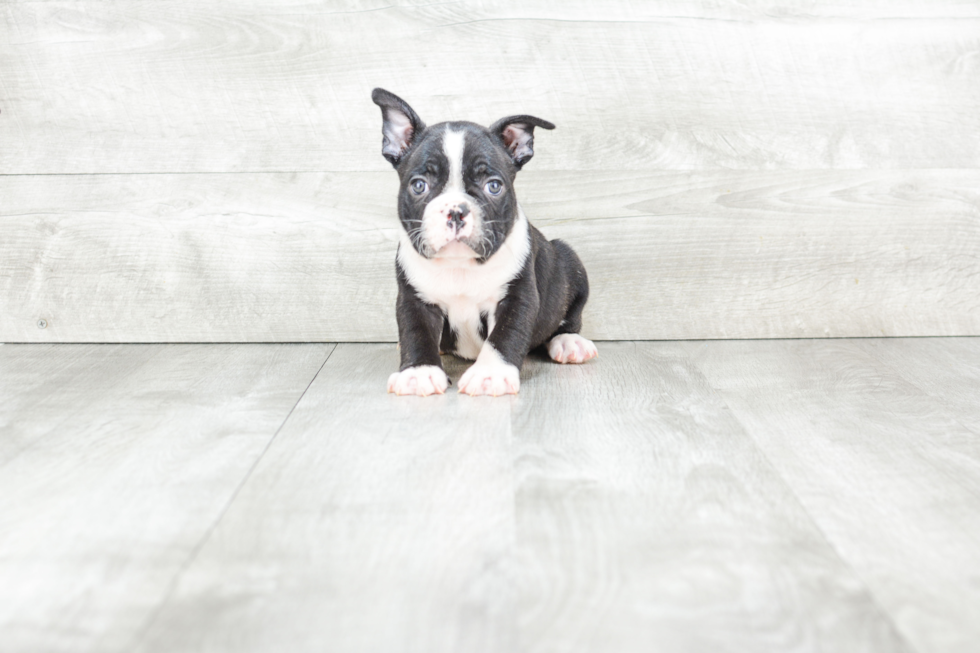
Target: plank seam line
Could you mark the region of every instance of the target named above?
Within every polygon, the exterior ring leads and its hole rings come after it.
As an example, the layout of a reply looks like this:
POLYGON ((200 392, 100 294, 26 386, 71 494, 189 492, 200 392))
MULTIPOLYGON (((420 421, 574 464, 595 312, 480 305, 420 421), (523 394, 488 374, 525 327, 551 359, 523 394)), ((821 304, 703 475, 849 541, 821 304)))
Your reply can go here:
POLYGON ((136 646, 142 641, 165 607, 169 602, 176 589, 179 579, 191 565, 212 535, 262 459, 273 443, 328 361, 338 346, 335 342, 332 348, 317 371, 302 392, 272 436, 245 474, 210 526, 172 577, 165 592, 156 607, 136 633, 130 644, 124 650, 136 650, 136 646))
MULTIPOLYGON (((917 339, 960 339, 964 340, 980 338, 980 332, 975 333, 941 334, 859 335, 824 336, 775 336, 731 337, 700 336, 689 338, 660 338, 649 337, 591 338, 595 342, 618 343, 622 342, 685 343, 713 342, 802 341, 882 340, 917 339)), ((320 340, 230 340, 210 341, 188 340, 130 341, 111 342, 97 341, 28 341, 8 340, 0 343, 14 346, 37 347, 46 345, 67 346, 93 345, 98 346, 125 345, 267 345, 290 344, 397 344, 398 340, 396 336, 385 339, 359 340, 336 340, 327 338, 320 340)))
POLYGON ((882 604, 874 589, 865 577, 843 553, 818 521, 781 468, 776 465, 767 452, 759 443, 751 431, 742 420, 735 409, 729 403, 723 392, 717 389, 698 363, 689 358, 694 364, 703 378, 729 412, 739 426, 742 432, 773 473, 777 477, 800 510, 843 568, 851 574, 861 585, 875 611, 883 621, 889 625, 907 653, 921 653, 913 644, 890 612, 882 604))
MULTIPOLYGON (((731 176, 754 174, 758 175, 792 173, 879 173, 902 172, 943 172, 958 171, 975 172, 980 170, 980 165, 934 166, 845 168, 837 167, 786 167, 774 171, 755 168, 742 168, 738 169, 710 166, 693 170, 677 168, 617 168, 605 171, 638 176, 665 176, 687 174, 694 172, 700 174, 712 174, 727 173, 731 176)), ((389 176, 389 170, 372 168, 338 169, 305 168, 301 169, 188 170, 125 170, 78 172, 0 172, 0 178, 30 177, 101 176, 179 176, 276 175, 299 174, 322 175, 326 174, 341 175, 347 174, 389 176)), ((535 168, 535 174, 557 174, 596 173, 595 169, 579 167, 569 168, 535 168)))
POLYGON ((752 24, 765 24, 792 25, 804 22, 819 24, 824 23, 850 22, 895 21, 954 20, 960 19, 975 20, 977 16, 957 16, 949 15, 924 17, 911 15, 875 16, 807 15, 779 16, 767 14, 746 17, 702 16, 694 16, 678 14, 664 14, 638 19, 625 18, 621 19, 599 19, 588 18, 584 19, 524 16, 514 17, 490 17, 450 23, 443 23, 423 31, 435 31, 448 27, 454 27, 482 23, 513 22, 542 23, 562 23, 596 25, 618 25, 633 26, 658 25, 666 21, 702 21, 737 25, 752 24))
MULTIPOLYGON (((248 175, 267 175, 306 174, 316 175, 329 174, 367 174, 388 175, 388 171, 384 170, 364 169, 339 169, 335 170, 307 169, 274 170, 256 169, 247 169, 234 171, 181 171, 177 170, 169 171, 118 171, 96 172, 38 172, 16 173, 0 173, 0 178, 21 177, 52 177, 75 176, 187 176, 248 175)), ((556 172, 578 172, 577 168, 569 170, 556 170, 556 172)))

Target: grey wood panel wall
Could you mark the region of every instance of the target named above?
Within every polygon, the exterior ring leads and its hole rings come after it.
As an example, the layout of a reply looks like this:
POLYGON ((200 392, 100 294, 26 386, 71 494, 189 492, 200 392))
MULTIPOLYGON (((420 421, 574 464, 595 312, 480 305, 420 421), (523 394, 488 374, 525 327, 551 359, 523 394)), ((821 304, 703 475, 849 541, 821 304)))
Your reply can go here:
POLYGON ((536 158, 519 177, 519 191, 532 222, 580 250, 594 286, 585 333, 599 339, 980 334, 980 4, 973 2, 846 2, 649 3, 526 2, 495 6, 470 3, 389 6, 381 2, 5 2, 0 17, 0 341, 212 341, 393 340, 395 175, 380 156, 379 113, 368 97, 371 87, 382 85, 407 98, 426 120, 470 119, 486 123, 507 113, 532 112, 560 125, 538 138, 536 158))

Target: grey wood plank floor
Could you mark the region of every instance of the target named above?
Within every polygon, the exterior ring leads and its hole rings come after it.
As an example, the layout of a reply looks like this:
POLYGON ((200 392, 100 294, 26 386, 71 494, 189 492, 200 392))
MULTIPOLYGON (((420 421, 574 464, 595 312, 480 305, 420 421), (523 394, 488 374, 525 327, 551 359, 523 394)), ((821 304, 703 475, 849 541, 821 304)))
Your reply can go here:
POLYGON ((126 651, 217 519, 334 346, 165 345, 20 347, 0 346, 0 439, 19 438, 20 452, 0 462, 0 651, 126 651), (65 369, 56 374, 59 360, 65 369))
MULTIPOLYGON (((12 651, 788 651, 973 651, 980 626, 980 338, 904 339, 600 343, 600 358, 583 366, 558 366, 532 356, 524 366, 521 396, 495 399, 461 397, 397 398, 382 391, 398 355, 392 344, 196 345, 0 345, 0 652, 12 651)), ((446 358, 451 378, 458 379, 466 363, 446 358)))

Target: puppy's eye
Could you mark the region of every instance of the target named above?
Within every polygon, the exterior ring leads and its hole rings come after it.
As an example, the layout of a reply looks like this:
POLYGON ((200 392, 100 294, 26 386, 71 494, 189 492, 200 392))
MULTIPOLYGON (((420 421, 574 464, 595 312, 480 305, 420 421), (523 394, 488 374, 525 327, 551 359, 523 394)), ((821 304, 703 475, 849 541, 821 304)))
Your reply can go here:
POLYGON ((485 186, 487 192, 492 195, 499 195, 503 188, 502 183, 498 180, 495 179, 488 182, 485 186))
POLYGON ((426 181, 421 179, 417 179, 411 182, 411 186, 413 191, 416 195, 420 195, 424 193, 428 189, 428 185, 426 181))

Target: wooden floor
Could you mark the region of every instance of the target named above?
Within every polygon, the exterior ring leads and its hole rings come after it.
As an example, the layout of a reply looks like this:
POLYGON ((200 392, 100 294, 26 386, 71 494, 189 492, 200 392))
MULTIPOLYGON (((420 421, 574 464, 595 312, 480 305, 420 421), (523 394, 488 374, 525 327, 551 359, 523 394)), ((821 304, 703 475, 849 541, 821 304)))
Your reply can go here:
MULTIPOLYGON (((600 358, 578 368, 529 359, 523 370, 521 396, 495 399, 461 397, 399 398, 383 393, 398 356, 392 344, 146 345, 0 345, 0 652, 94 651, 444 652, 855 651, 976 651, 980 633, 980 338, 898 339, 600 343, 600 358)), ((464 364, 447 358, 451 378, 458 379, 464 364)))

